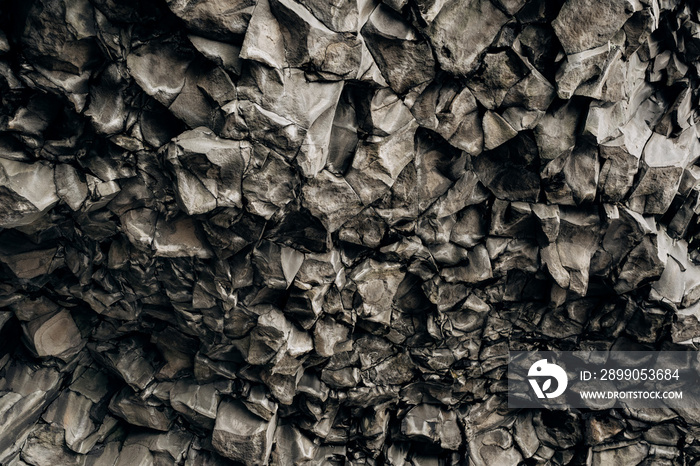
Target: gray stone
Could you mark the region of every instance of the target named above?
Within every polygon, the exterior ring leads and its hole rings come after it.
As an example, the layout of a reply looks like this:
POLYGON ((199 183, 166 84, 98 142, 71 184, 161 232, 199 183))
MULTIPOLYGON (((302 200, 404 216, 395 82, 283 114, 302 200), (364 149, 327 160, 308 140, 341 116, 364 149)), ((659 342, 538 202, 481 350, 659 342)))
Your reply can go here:
POLYGON ((178 135, 168 147, 168 160, 172 165, 177 176, 178 197, 184 210, 190 215, 208 212, 216 207, 242 207, 241 184, 242 176, 249 157, 249 146, 235 141, 229 141, 216 137, 208 128, 198 128, 178 135))
POLYGON ((574 104, 567 102, 562 106, 550 109, 537 124, 534 129, 535 138, 537 143, 540 158, 544 161, 553 160, 573 149, 576 142, 576 130, 579 123, 580 113, 574 104))
POLYGON ((532 151, 535 142, 528 137, 518 137, 490 152, 481 154, 473 160, 474 170, 481 182, 500 199, 516 201, 535 201, 539 195, 540 187, 540 175, 533 170, 533 164, 535 155, 532 151))
POLYGON ((386 138, 380 138, 359 144, 351 167, 346 176, 347 181, 359 197, 362 202, 367 205, 375 201, 385 192, 392 187, 402 170, 410 161, 414 155, 413 151, 414 145, 414 135, 417 126, 415 122, 411 121, 398 131, 386 138))
POLYGON ((552 23, 555 32, 566 53, 570 55, 594 48, 605 44, 619 31, 627 20, 634 13, 635 9, 633 2, 623 2, 612 0, 601 2, 568 0, 561 9, 557 17, 552 23))
POLYGON ((24 330, 27 337, 31 343, 31 346, 37 356, 42 357, 52 356, 64 359, 69 359, 80 351, 85 343, 81 336, 80 332, 69 312, 64 309, 55 314, 38 318, 29 322, 24 325, 24 330))
POLYGON ((113 397, 109 404, 110 411, 132 425, 145 427, 156 430, 166 432, 170 429, 175 419, 175 414, 170 408, 159 403, 140 399, 130 388, 126 387, 113 397))
POLYGON ((48 425, 37 425, 30 435, 22 450, 22 458, 30 464, 37 466, 50 466, 59 464, 69 466, 81 466, 87 463, 85 455, 78 455, 66 449, 63 445, 63 432, 61 428, 48 425))
POLYGON ((37 0, 0 9, 0 465, 76 464, 88 466, 272 464, 435 465, 478 464, 675 464, 696 456, 698 406, 683 399, 662 410, 614 409, 602 402, 594 412, 509 409, 506 402, 508 350, 682 348, 700 342, 700 253, 697 248, 700 181, 697 100, 700 19, 689 1, 403 0, 165 0, 37 0))
POLYGON ((498 9, 492 2, 485 0, 465 0, 452 2, 435 2, 435 9, 430 12, 426 33, 435 51, 439 63, 442 69, 457 75, 465 75, 474 70, 478 65, 477 58, 491 43, 496 37, 500 29, 507 21, 507 16, 498 9))
POLYGON ((185 76, 193 55, 179 50, 174 43, 163 42, 161 43, 149 43, 133 50, 127 58, 127 65, 130 73, 136 82, 147 94, 152 96, 162 104, 168 106, 173 103, 185 86, 185 76))
POLYGON ((297 428, 292 425, 286 424, 278 426, 275 434, 276 440, 276 446, 271 458, 271 464, 279 465, 286 464, 311 464, 315 458, 318 447, 304 434, 297 428))
POLYGON ((348 339, 351 330, 347 326, 337 322, 332 317, 328 316, 318 320, 314 328, 314 347, 317 353, 322 356, 329 357, 344 351, 350 351, 352 348, 352 341, 348 339))
POLYGON ((568 289, 580 296, 585 295, 588 288, 590 262, 595 251, 595 246, 599 240, 599 234, 595 227, 598 221, 598 216, 586 211, 562 210, 560 216, 560 230, 556 242, 549 245, 541 251, 543 263, 547 266, 549 272, 560 287, 568 289))
POLYGON ((54 180, 54 169, 48 165, 38 162, 31 164, 4 159, 0 159, 0 194, 3 206, 0 210, 0 226, 7 228, 29 225, 40 218, 59 201, 54 180))
POLYGON ((406 415, 401 424, 401 432, 410 439, 434 442, 440 444, 444 449, 455 450, 459 448, 462 442, 461 434, 454 411, 445 411, 434 405, 422 404, 411 409, 406 415))
POLYGON ((643 442, 638 442, 625 445, 609 447, 600 451, 594 451, 592 457, 592 464, 596 466, 601 466, 607 464, 618 464, 622 463, 629 464, 640 464, 649 452, 649 446, 643 442))
POLYGON ((515 445, 509 435, 504 433, 503 429, 496 429, 479 435, 469 442, 469 458, 475 465, 484 466, 493 464, 510 465, 515 465, 520 463, 523 458, 515 445))
POLYGON ((64 263, 58 254, 60 249, 54 248, 35 250, 22 251, 29 245, 21 245, 19 250, 13 248, 13 244, 6 247, 0 246, 0 261, 6 264, 13 273, 20 279, 32 279, 50 273, 64 263))
POLYGON ((362 210, 362 202, 360 198, 344 178, 336 176, 324 170, 312 180, 305 184, 302 188, 305 203, 310 212, 321 221, 329 232, 335 231, 362 210))
POLYGON ((169 221, 159 218, 156 224, 152 246, 157 257, 191 257, 208 258, 212 256, 211 252, 198 236, 197 227, 193 220, 189 218, 181 218, 173 221, 169 221))
POLYGON ((43 415, 44 420, 45 420, 58 428, 62 429, 65 433, 57 444, 63 444, 65 436, 65 444, 72 450, 78 453, 87 453, 95 444, 97 440, 95 437, 95 443, 85 441, 99 429, 90 417, 90 411, 93 406, 93 402, 87 398, 70 390, 63 392, 55 402, 51 404, 43 415))
POLYGON ((435 63, 428 44, 424 42, 418 32, 409 25, 394 11, 380 3, 374 10, 362 30, 362 34, 369 49, 383 76, 394 91, 400 94, 404 93, 413 87, 431 80, 435 73, 434 69, 435 63))
POLYGON ((371 259, 370 258, 354 269, 350 277, 357 285, 357 292, 363 301, 358 311, 358 318, 388 326, 391 322, 391 311, 392 303, 399 286, 405 275, 398 263, 379 263, 371 259))
POLYGON ((0 461, 5 462, 18 452, 27 438, 36 422, 58 391, 61 378, 58 372, 49 368, 33 369, 26 365, 15 363, 11 363, 5 370, 5 376, 0 384, 0 388, 4 393, 0 398, 0 431, 7 433, 0 437, 0 461))
POLYGON ((60 164, 55 166, 54 171, 54 175, 56 187, 56 193, 59 198, 69 206, 72 210, 76 211, 80 209, 88 195, 88 188, 84 180, 82 180, 78 172, 73 166, 66 164, 60 164))
POLYGON ((308 10, 298 3, 292 0, 272 0, 270 4, 271 10, 278 22, 283 40, 285 52, 285 60, 289 66, 300 68, 311 68, 315 70, 326 79, 336 80, 357 75, 361 60, 362 47, 355 34, 349 33, 337 33, 329 29, 308 10))
POLYGON ((201 54, 226 70, 234 73, 240 76, 242 64, 239 55, 242 48, 239 46, 209 39, 196 35, 188 35, 188 39, 201 54))
POLYGON ((593 202, 598 190, 600 169, 598 157, 598 152, 594 146, 583 143, 576 146, 571 153, 565 153, 547 164, 542 173, 542 180, 545 185, 545 190, 548 201, 562 205, 579 205, 593 202))
POLYGON ((487 150, 492 150, 496 148, 511 139, 517 136, 517 131, 498 114, 487 110, 482 121, 484 137, 484 148, 487 150))
POLYGON ((222 401, 219 407, 216 423, 212 436, 212 446, 222 455, 233 460, 254 465, 264 465, 268 463, 273 444, 274 435, 277 427, 277 416, 273 417, 270 421, 265 421, 249 412, 244 405, 237 401, 222 401))
POLYGON ((216 417, 217 409, 219 401, 219 394, 213 384, 207 384, 201 385, 193 382, 182 380, 178 380, 170 390, 169 398, 170 404, 173 409, 183 414, 197 424, 210 429, 213 427, 216 417))
POLYGON ((218 0, 193 1, 187 0, 168 0, 167 5, 173 13, 183 20, 189 29, 200 35, 217 40, 234 40, 239 38, 245 33, 256 3, 251 0, 237 0, 233 2, 225 2, 218 0))

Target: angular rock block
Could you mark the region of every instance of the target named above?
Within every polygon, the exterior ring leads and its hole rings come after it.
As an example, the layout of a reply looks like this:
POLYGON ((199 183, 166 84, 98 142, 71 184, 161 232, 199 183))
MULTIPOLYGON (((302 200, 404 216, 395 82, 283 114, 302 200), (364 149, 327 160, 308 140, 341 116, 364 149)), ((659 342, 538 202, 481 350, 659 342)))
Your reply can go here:
POLYGON ((236 401, 222 401, 217 412, 217 418, 212 435, 212 445, 218 452, 227 458, 252 465, 267 465, 269 459, 277 426, 277 417, 273 416, 271 420, 266 421, 253 414, 242 404, 236 401))

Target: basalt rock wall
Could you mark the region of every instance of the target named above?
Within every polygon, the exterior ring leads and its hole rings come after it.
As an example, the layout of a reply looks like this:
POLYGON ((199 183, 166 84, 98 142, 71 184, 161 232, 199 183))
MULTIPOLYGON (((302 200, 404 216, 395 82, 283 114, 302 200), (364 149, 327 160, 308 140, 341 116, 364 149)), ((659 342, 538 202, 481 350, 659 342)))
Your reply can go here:
POLYGON ((674 410, 508 410, 505 375, 508 350, 545 349, 649 350, 694 348, 700 338, 699 200, 698 75, 700 68, 700 3, 671 0, 151 0, 2 0, 0 12, 0 464, 9 466, 108 465, 377 465, 692 464, 700 458, 700 408, 689 404, 674 410))

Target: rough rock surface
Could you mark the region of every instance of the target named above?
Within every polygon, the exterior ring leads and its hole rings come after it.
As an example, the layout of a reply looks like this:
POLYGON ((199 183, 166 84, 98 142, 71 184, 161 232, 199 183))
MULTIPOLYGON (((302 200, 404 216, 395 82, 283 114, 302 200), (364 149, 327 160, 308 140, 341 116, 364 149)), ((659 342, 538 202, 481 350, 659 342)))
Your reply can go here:
POLYGON ((508 349, 695 349, 700 341, 700 146, 697 123, 700 82, 700 18, 697 0, 171 0, 155 2, 132 0, 4 0, 0 2, 0 466, 257 465, 686 465, 700 462, 700 423, 696 407, 679 406, 671 410, 508 410, 504 367, 508 349))

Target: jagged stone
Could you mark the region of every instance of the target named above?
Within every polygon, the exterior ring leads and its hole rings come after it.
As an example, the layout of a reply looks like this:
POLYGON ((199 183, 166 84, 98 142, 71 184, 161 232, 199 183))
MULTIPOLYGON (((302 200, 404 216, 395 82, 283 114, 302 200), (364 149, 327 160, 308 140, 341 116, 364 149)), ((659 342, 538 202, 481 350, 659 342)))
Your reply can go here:
POLYGON ((565 153, 547 164, 542 172, 542 180, 545 185, 545 190, 548 201, 562 205, 578 205, 593 202, 598 191, 600 169, 597 150, 594 146, 583 143, 576 146, 571 153, 565 153))
POLYGON ((52 88, 66 92, 78 111, 84 107, 87 91, 86 87, 90 69, 94 67, 99 60, 98 46, 94 40, 95 32, 94 9, 89 2, 62 2, 39 2, 33 5, 28 13, 26 22, 20 30, 22 46, 26 53, 43 66, 42 74, 46 75, 45 84, 52 88), (49 36, 53 40, 44 40, 49 36))
POLYGON ((627 69, 623 68, 622 51, 620 48, 616 48, 608 53, 607 57, 595 79, 584 83, 578 86, 574 94, 589 97, 603 101, 610 102, 617 102, 621 100, 625 97, 625 85, 628 79, 627 73, 627 69))
POLYGON ((624 425, 619 420, 612 418, 602 418, 594 417, 586 421, 585 432, 588 442, 593 445, 604 443, 613 437, 624 429, 624 425))
POLYGON ((120 341, 118 345, 107 343, 100 343, 91 347, 93 354, 123 379, 129 385, 135 390, 144 390, 154 379, 156 370, 154 366, 153 357, 149 358, 145 357, 145 350, 142 346, 143 340, 137 338, 129 337, 120 341))
POLYGON ((0 212, 0 225, 5 228, 17 227, 31 224, 39 219, 59 201, 54 180, 54 168, 40 162, 29 164, 0 158, 0 195, 2 199, 3 208, 0 212))
POLYGON ((270 5, 268 0, 257 1, 245 35, 240 54, 240 58, 257 61, 271 67, 280 69, 284 67, 285 62, 284 45, 282 34, 280 27, 275 18, 270 10, 270 5))
POLYGON ((532 170, 536 160, 533 152, 534 141, 526 135, 512 139, 509 143, 501 145, 493 151, 482 154, 473 160, 474 169, 480 181, 500 199, 519 201, 535 201, 539 195, 540 187, 540 179, 538 174, 532 170))
POLYGON ((576 142, 576 129, 579 123, 580 113, 573 103, 569 101, 560 107, 551 109, 545 115, 538 123, 534 129, 535 138, 537 143, 540 158, 547 161, 555 159, 561 155, 573 149, 576 142))
POLYGON ((628 255, 618 277, 618 281, 615 286, 616 291, 620 294, 634 289, 646 282, 660 277, 666 263, 667 258, 660 256, 656 242, 651 236, 645 236, 640 243, 628 255))
POLYGON ((175 414, 172 409, 159 403, 153 403, 149 401, 140 399, 130 388, 126 387, 113 397, 109 404, 109 410, 132 425, 145 427, 160 431, 168 431, 171 427, 175 418, 175 414))
POLYGON ((599 239, 595 226, 598 221, 598 216, 589 212, 584 211, 562 210, 560 214, 560 223, 559 232, 556 242, 541 250, 542 260, 547 267, 549 272, 560 287, 567 289, 580 296, 585 295, 588 285, 590 263, 595 250, 595 246, 599 239))
POLYGON ((285 59, 288 66, 303 68, 313 68, 326 79, 339 79, 356 76, 361 60, 361 44, 354 33, 337 33, 329 29, 308 10, 298 3, 292 0, 272 0, 270 4, 271 10, 278 22, 283 40, 285 52, 285 59))
POLYGON ((480 181, 475 171, 467 170, 460 177, 448 190, 445 194, 438 199, 430 208, 428 213, 436 215, 439 218, 443 218, 459 212, 465 207, 482 203, 491 195, 480 181))
POLYGON ((247 410, 244 405, 237 401, 221 401, 216 422, 212 436, 212 446, 226 458, 255 465, 263 465, 268 463, 273 444, 273 440, 277 425, 277 416, 273 417, 270 421, 266 421, 254 415, 247 410))
POLYGON ((335 370, 327 368, 322 370, 321 380, 327 384, 330 387, 334 389, 348 389, 356 387, 360 382, 360 372, 358 368, 352 367, 347 367, 335 370))
POLYGON ((192 54, 185 50, 179 49, 176 43, 162 42, 160 43, 149 43, 133 50, 128 56, 126 61, 130 73, 134 80, 147 94, 152 96, 162 104, 168 106, 173 103, 185 86, 186 72, 192 59, 192 54))
POLYGON ((248 201, 247 206, 251 213, 265 218, 269 218, 294 199, 294 191, 298 183, 294 172, 288 164, 277 154, 270 152, 261 166, 257 167, 244 176, 242 184, 243 197, 248 201))
POLYGON ((157 257, 191 257, 208 258, 212 256, 211 252, 198 236, 197 231, 197 226, 191 218, 182 218, 170 222, 160 217, 156 223, 152 246, 157 257))
POLYGON ((173 409, 183 414, 193 422, 209 429, 213 428, 216 417, 219 400, 219 395, 214 384, 209 384, 201 385, 188 381, 178 380, 170 390, 170 404, 173 409))
POLYGON ((178 197, 185 211, 190 215, 208 212, 216 207, 242 207, 241 187, 242 175, 250 155, 248 146, 235 141, 229 141, 216 137, 208 128, 199 128, 183 133, 174 140, 168 148, 168 159, 177 174, 178 185, 178 197), (211 176, 215 172, 217 176, 214 180, 211 176))
POLYGON ((631 2, 606 1, 601 3, 590 1, 577 2, 569 0, 562 7, 558 15, 551 24, 566 53, 570 55, 594 48, 607 43, 622 27, 627 20, 635 11, 635 4, 631 2))
MULTIPOLYGON (((90 418, 90 411, 93 405, 92 401, 85 397, 72 391, 64 391, 60 397, 47 409, 43 416, 44 420, 51 423, 56 426, 62 437, 64 437, 62 430, 65 431, 65 442, 68 447, 75 451, 86 438, 98 430, 94 423, 90 418)), ((63 444, 64 438, 61 438, 59 442, 55 442, 55 445, 63 444)), ((87 447, 88 452, 93 445, 87 447)), ((85 453, 85 451, 78 451, 78 453, 85 453)))
POLYGON ((255 364, 259 365, 269 362, 282 347, 288 336, 291 331, 291 324, 286 318, 282 312, 273 308, 255 310, 259 312, 264 312, 258 318, 256 326, 251 333, 248 339, 248 346, 244 354, 246 361, 250 364, 255 364))
POLYGON ((442 269, 441 276, 446 282, 450 283, 461 282, 471 284, 478 283, 492 278, 493 274, 491 264, 487 250, 483 245, 478 245, 468 252, 467 259, 468 265, 460 267, 451 267, 442 269))
MULTIPOLYGON (((33 250, 23 251, 27 246, 31 247, 31 245, 21 245, 19 250, 15 249, 9 240, 8 246, 4 247, 0 246, 0 261, 6 264, 13 273, 20 279, 32 279, 50 273, 54 270, 62 265, 64 261, 59 257, 59 248, 52 248, 40 250, 33 250)), ((4 238, 9 239, 7 235, 4 238)))
POLYGON ((0 461, 4 462, 11 458, 21 448, 41 414, 55 396, 61 382, 61 377, 58 371, 49 368, 33 369, 24 364, 11 363, 9 367, 5 367, 5 376, 0 384, 0 388, 4 393, 0 399, 0 413, 4 413, 0 419, 0 428, 5 434, 0 439, 0 461))
POLYGON ((336 176, 324 170, 312 180, 302 187, 302 193, 307 207, 313 215, 319 218, 329 232, 333 232, 362 210, 362 201, 351 186, 344 178, 336 176))
POLYGON ((251 0, 238 0, 234 2, 224 2, 217 0, 191 1, 185 0, 168 0, 167 5, 173 13, 183 20, 189 29, 200 35, 217 40, 233 40, 238 39, 245 33, 256 3, 251 0))
POLYGON ((54 175, 56 186, 56 194, 62 201, 69 205, 70 208, 75 211, 79 210, 88 195, 88 188, 85 182, 81 178, 76 169, 70 165, 66 164, 60 164, 55 166, 54 171, 54 175))
POLYGON ((86 464, 86 458, 82 455, 78 455, 67 450, 62 444, 63 432, 61 428, 44 425, 40 425, 32 431, 22 451, 22 458, 30 464, 38 466, 46 466, 60 464, 68 466, 86 464))
MULTIPOLYGON (((501 106, 510 89, 524 78, 526 71, 524 63, 513 52, 498 52, 500 53, 488 54, 483 58, 484 69, 469 82, 469 86, 478 101, 485 107, 490 110, 494 110, 501 106)), ((523 105, 522 100, 518 104, 523 105)))
POLYGON ((608 56, 609 51, 606 45, 595 48, 567 56, 566 60, 557 71, 555 77, 557 88, 557 93, 560 98, 569 99, 573 96, 581 84, 597 76, 601 71, 608 56))
POLYGON ((258 385, 253 387, 252 387, 246 399, 241 400, 246 407, 253 413, 269 422, 278 410, 278 404, 268 398, 266 389, 263 387, 258 385))
POLYGON ((649 452, 649 447, 646 443, 638 442, 636 443, 631 443, 627 445, 615 446, 598 451, 593 452, 592 464, 599 465, 621 462, 631 464, 635 463, 640 464, 649 452))
POLYGON ((484 137, 484 148, 487 150, 493 150, 509 140, 517 136, 517 131, 498 114, 487 110, 482 121, 484 137))
POLYGON ((80 332, 69 312, 64 309, 55 314, 35 319, 25 324, 24 329, 25 333, 31 344, 32 349, 40 357, 52 356, 67 359, 78 353, 85 343, 81 336, 80 332))
POLYGON ((431 80, 434 74, 435 63, 427 43, 422 40, 421 36, 394 11, 380 3, 374 10, 365 24, 362 28, 362 33, 366 44, 383 76, 395 92, 402 94, 411 88, 431 80))
POLYGON ((316 322, 314 329, 314 348, 319 355, 329 357, 341 352, 352 350, 352 341, 347 339, 351 331, 347 326, 337 322, 332 317, 327 317, 316 322))
POLYGON ((122 451, 128 450, 134 447, 145 447, 153 455, 156 462, 164 461, 168 461, 177 463, 183 461, 192 442, 192 435, 182 431, 181 429, 174 429, 166 433, 154 433, 150 432, 129 435, 124 442, 122 451))
POLYGON ((188 38, 193 45, 203 56, 212 61, 226 70, 240 76, 242 64, 239 56, 242 47, 235 45, 209 39, 196 35, 188 35, 188 38))
POLYGON ((339 2, 335 2, 329 9, 326 2, 319 0, 302 0, 299 2, 308 9, 322 22, 330 29, 337 32, 351 32, 357 30, 358 26, 358 5, 353 3, 339 2))
POLYGON ((518 464, 522 460, 522 456, 514 444, 512 437, 503 429, 495 429, 477 436, 470 444, 470 459, 477 465, 499 464, 510 465, 518 464))
POLYGON ((421 404, 411 409, 403 420, 401 426, 401 430, 409 439, 427 441, 438 443, 445 449, 454 450, 458 449, 462 442, 461 434, 454 411, 443 411, 438 406, 426 404, 421 404))
POLYGON ((508 19, 492 2, 484 0, 467 0, 456 2, 429 2, 431 8, 422 15, 428 24, 426 33, 435 51, 439 63, 442 69, 457 75, 465 75, 474 70, 478 65, 477 58, 491 43, 508 19))
POLYGON ((540 73, 549 74, 554 67, 557 51, 554 31, 546 25, 538 24, 527 24, 518 35, 512 47, 526 58, 540 73))
POLYGON ((123 447, 119 452, 119 455, 116 464, 117 466, 136 465, 140 466, 154 463, 154 456, 146 446, 135 444, 123 447))
POLYGON ((532 423, 532 413, 527 413, 525 414, 520 414, 517 419, 513 431, 513 439, 515 443, 519 447, 525 458, 531 458, 536 454, 540 446, 540 442, 534 430, 534 427, 532 423))
POLYGON ((347 181, 364 204, 370 204, 380 197, 387 190, 392 187, 400 173, 413 156, 414 136, 417 125, 412 120, 400 130, 386 138, 359 144, 351 167, 346 176, 347 181))
POLYGON ((642 213, 651 214, 663 213, 668 209, 678 188, 683 171, 687 163, 691 148, 696 146, 697 138, 692 142, 688 137, 693 137, 685 132, 676 141, 664 137, 657 133, 653 134, 645 146, 642 156, 642 164, 640 168, 640 176, 629 202, 633 209, 642 213))
POLYGON ((398 263, 378 263, 370 258, 354 269, 350 277, 357 285, 357 292, 362 301, 358 311, 358 317, 368 321, 390 326, 391 320, 391 309, 393 300, 399 286, 405 275, 398 263))

